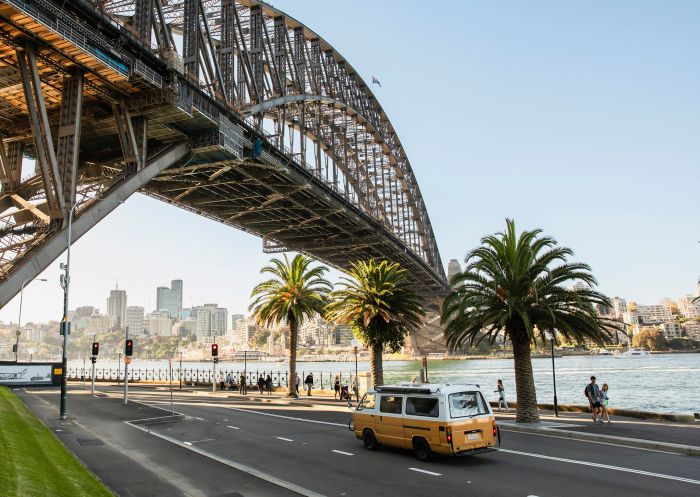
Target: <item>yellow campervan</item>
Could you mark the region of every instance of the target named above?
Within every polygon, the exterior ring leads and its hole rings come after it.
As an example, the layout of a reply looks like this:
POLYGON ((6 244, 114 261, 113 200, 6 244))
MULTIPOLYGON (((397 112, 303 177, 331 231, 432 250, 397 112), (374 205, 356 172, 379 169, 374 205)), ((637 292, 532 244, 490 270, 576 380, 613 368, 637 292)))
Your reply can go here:
POLYGON ((382 386, 366 393, 354 411, 349 427, 368 449, 373 450, 382 445, 411 449, 420 460, 427 460, 432 453, 450 455, 467 455, 495 450, 500 444, 500 436, 493 413, 477 385, 421 384, 398 384, 382 386))

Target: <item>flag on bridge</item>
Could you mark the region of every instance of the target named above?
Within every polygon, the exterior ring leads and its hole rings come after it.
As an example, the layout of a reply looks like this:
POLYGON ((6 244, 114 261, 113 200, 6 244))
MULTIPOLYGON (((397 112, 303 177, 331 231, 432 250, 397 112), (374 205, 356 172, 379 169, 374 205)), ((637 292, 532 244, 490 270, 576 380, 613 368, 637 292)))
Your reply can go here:
POLYGON ((372 76, 372 82, 373 86, 375 84, 381 87, 381 83, 380 82, 376 77, 372 76))

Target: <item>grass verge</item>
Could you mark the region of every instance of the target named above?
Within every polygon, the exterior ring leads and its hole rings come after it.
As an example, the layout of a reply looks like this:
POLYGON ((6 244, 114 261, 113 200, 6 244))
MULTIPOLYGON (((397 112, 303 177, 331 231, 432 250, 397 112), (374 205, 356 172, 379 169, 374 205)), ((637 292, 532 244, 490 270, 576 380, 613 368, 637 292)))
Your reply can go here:
POLYGON ((108 497, 113 495, 56 437, 44 424, 40 422, 18 398, 7 387, 0 387, 0 481, 0 492, 3 497, 74 497, 79 496, 108 497))

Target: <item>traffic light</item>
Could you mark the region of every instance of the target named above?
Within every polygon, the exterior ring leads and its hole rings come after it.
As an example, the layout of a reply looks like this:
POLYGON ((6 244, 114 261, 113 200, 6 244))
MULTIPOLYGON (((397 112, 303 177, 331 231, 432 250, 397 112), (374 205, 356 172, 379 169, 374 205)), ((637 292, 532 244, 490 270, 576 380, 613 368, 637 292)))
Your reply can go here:
POLYGON ((99 343, 97 342, 93 342, 92 345, 92 356, 97 356, 99 353, 99 343))
POLYGON ((131 339, 127 339, 125 343, 125 356, 132 356, 133 354, 133 340, 131 339))
POLYGON ((91 358, 91 363, 94 364, 96 363, 96 358, 97 357, 93 356, 91 358))
POLYGON ((212 357, 218 357, 218 344, 215 343, 211 345, 211 353, 212 357))

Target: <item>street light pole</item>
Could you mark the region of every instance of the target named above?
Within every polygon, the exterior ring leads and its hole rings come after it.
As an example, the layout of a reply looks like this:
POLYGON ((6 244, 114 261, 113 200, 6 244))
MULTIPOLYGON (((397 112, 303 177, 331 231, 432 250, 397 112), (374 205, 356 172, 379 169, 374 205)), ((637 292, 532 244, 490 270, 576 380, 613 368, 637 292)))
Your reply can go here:
POLYGON ((20 299, 18 321, 18 327, 16 333, 15 356, 15 362, 18 362, 19 348, 19 340, 21 333, 21 322, 23 299, 23 291, 25 286, 30 282, 36 280, 45 282, 48 280, 41 278, 28 278, 22 283, 20 295, 20 299))
POLYGON ((181 349, 179 353, 180 355, 179 374, 179 389, 182 390, 182 359, 183 353, 181 349))
POLYGON ((554 409, 555 417, 558 417, 558 404, 556 387, 556 383, 554 347, 555 338, 554 334, 549 332, 550 331, 545 331, 545 337, 550 340, 551 346, 551 359, 552 363, 553 385, 553 393, 554 409))

